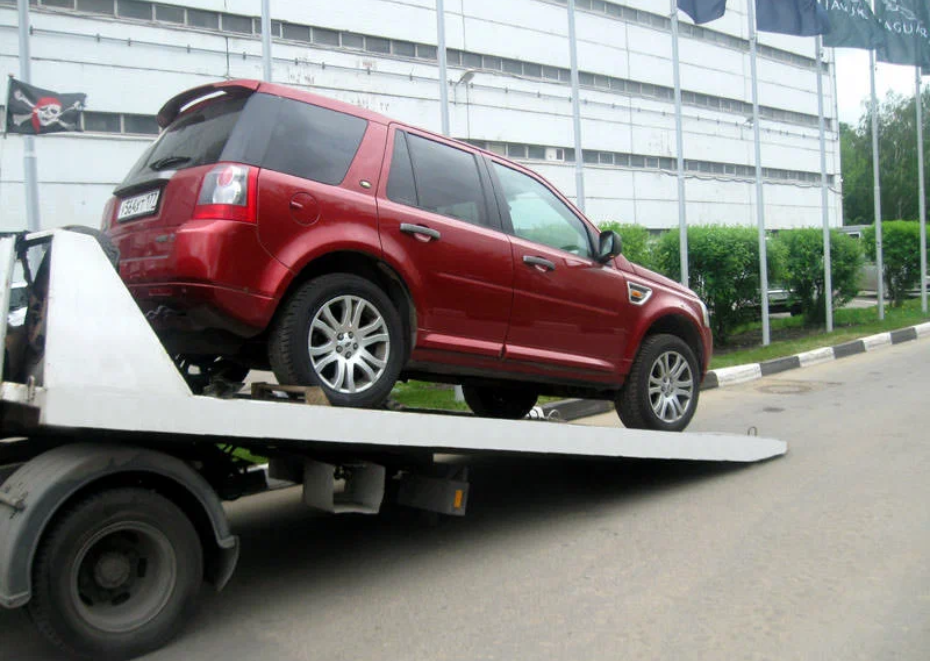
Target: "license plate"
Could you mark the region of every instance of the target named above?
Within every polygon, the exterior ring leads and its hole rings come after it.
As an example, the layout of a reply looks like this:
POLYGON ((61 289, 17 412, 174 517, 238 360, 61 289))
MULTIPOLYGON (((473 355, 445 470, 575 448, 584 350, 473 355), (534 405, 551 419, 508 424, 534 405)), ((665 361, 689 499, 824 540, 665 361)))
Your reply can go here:
POLYGON ((160 190, 155 190, 143 194, 125 199, 121 202, 116 220, 123 221, 138 217, 152 214, 156 210, 160 194, 160 190))

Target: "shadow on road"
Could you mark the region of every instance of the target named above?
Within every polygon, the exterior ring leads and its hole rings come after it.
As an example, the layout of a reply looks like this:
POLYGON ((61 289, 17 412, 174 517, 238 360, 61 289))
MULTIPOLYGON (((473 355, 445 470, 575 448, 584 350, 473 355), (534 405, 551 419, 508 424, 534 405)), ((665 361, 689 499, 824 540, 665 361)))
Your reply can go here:
MULTIPOLYGON (((187 658, 198 649, 216 651, 216 645, 229 649, 228 659, 253 658, 262 651, 244 633, 237 633, 235 622, 273 617, 262 605, 287 608, 288 601, 306 606, 316 602, 323 611, 337 598, 355 598, 355 586, 364 585, 368 591, 409 579, 411 561, 441 571, 456 564, 456 554, 488 550, 506 552, 511 535, 544 534, 548 526, 579 516, 621 517, 624 508, 650 496, 684 488, 748 468, 745 464, 640 460, 582 460, 546 457, 525 458, 487 457, 469 460, 471 489, 467 516, 463 519, 444 518, 437 520, 403 508, 392 508, 377 517, 353 516, 332 517, 311 515, 301 503, 299 488, 264 494, 229 505, 231 523, 243 546, 236 575, 220 596, 205 588, 201 610, 180 641, 150 657, 160 659, 187 658)), ((0 611, 0 660, 41 661, 62 658, 33 631, 23 611, 0 611)))

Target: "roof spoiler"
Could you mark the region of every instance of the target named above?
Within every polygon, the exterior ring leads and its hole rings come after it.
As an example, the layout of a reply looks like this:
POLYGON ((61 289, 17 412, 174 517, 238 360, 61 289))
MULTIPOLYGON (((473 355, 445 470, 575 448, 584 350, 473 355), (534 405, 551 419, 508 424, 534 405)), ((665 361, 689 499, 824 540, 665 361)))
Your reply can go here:
POLYGON ((234 80, 208 84, 187 90, 177 95, 164 104, 157 114, 156 120, 160 128, 165 128, 173 122, 184 107, 202 97, 221 92, 225 92, 232 95, 248 96, 259 88, 262 82, 255 80, 234 80))

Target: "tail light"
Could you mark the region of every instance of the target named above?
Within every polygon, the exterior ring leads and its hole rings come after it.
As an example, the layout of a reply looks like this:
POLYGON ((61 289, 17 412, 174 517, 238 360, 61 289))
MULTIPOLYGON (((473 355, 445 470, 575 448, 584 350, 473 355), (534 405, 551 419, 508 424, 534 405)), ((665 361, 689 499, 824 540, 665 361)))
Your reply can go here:
POLYGON ((224 163, 216 166, 204 177, 193 218, 198 219, 225 219, 249 222, 256 222, 257 169, 249 166, 224 163))

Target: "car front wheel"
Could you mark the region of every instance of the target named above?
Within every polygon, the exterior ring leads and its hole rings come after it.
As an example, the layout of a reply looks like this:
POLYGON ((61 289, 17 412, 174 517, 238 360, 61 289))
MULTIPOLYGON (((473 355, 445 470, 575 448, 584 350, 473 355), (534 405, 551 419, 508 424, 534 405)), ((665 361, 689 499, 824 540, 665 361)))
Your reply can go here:
POLYGON ((686 428, 696 411, 700 386, 697 360, 689 345, 676 335, 660 334, 648 337, 642 345, 625 384, 616 401, 616 410, 625 427, 663 431, 680 431, 686 428))
POLYGON ((273 329, 269 343, 269 358, 276 377, 282 385, 320 386, 332 405, 366 408, 380 406, 387 398, 400 372, 404 355, 401 319, 392 302, 380 288, 366 279, 350 274, 331 274, 314 279, 301 286, 286 304, 273 329))

